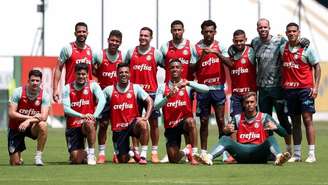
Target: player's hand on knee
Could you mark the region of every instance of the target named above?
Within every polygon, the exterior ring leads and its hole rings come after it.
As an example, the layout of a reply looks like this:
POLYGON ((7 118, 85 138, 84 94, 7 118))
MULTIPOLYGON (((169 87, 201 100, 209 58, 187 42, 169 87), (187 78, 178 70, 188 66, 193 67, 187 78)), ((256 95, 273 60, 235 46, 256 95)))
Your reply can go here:
POLYGON ((20 132, 24 132, 26 129, 26 128, 30 126, 30 121, 28 120, 26 120, 20 124, 18 129, 19 129, 20 132))

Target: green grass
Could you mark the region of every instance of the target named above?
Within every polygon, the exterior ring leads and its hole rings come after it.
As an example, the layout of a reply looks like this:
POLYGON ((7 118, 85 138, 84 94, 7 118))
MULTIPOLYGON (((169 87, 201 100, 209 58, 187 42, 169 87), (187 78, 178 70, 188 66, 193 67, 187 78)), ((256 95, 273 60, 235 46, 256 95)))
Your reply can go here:
MULTIPOLYGON (((68 155, 64 138, 64 129, 49 129, 49 137, 43 157, 46 164, 44 167, 37 167, 33 165, 33 158, 35 150, 35 142, 26 138, 27 149, 23 154, 25 165, 20 167, 12 167, 8 165, 7 144, 6 134, 4 130, 0 130, 0 185, 18 185, 22 184, 26 185, 35 184, 45 185, 60 184, 82 185, 105 184, 188 184, 255 184, 278 184, 282 185, 287 184, 293 184, 297 185, 304 184, 328 184, 328 141, 328 122, 316 123, 317 139, 316 149, 318 162, 314 164, 299 163, 293 164, 287 164, 281 167, 274 166, 271 164, 258 164, 250 165, 246 164, 224 165, 218 160, 215 161, 215 165, 211 166, 199 165, 201 166, 192 166, 188 164, 163 164, 142 166, 134 164, 113 164, 110 162, 104 165, 89 166, 85 165, 68 165, 68 155)), ((211 126, 209 141, 210 146, 216 141, 216 128, 211 126)), ((307 149, 305 135, 303 133, 303 161, 307 154, 307 149)), ((164 153, 164 137, 161 136, 161 143, 160 148, 162 157, 164 153)), ((107 150, 108 158, 111 158, 112 145, 110 144, 107 150)), ((277 137, 284 150, 283 139, 277 137)))

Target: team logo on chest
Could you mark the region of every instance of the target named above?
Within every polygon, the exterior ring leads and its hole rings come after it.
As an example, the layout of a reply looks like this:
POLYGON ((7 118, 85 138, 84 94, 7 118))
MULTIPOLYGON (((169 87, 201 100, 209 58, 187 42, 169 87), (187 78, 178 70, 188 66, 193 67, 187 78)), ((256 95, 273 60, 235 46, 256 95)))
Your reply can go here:
POLYGON ((241 60, 241 64, 246 64, 246 62, 245 58, 242 58, 241 60))
POLYGON ((255 122, 254 124, 254 128, 259 128, 259 123, 255 122))
POLYGON ((151 55, 147 55, 146 58, 147 61, 151 61, 151 57, 152 59, 151 55))
POLYGON ((42 103, 38 100, 36 100, 35 103, 36 106, 38 106, 42 103))
POLYGON ((132 94, 128 92, 126 96, 128 99, 132 98, 132 94))
POLYGON ((88 93, 89 93, 87 89, 84 89, 83 92, 84 95, 88 95, 88 93))
POLYGON ((183 54, 186 55, 190 54, 189 53, 189 52, 186 48, 184 51, 183 49, 183 54))
POLYGON ((299 57, 298 58, 298 53, 297 53, 295 55, 294 53, 294 58, 296 61, 299 57))
POLYGON ((179 96, 184 96, 184 93, 181 89, 179 92, 179 96))
POLYGON ((89 50, 87 50, 86 54, 87 52, 87 55, 90 55, 91 54, 89 50))

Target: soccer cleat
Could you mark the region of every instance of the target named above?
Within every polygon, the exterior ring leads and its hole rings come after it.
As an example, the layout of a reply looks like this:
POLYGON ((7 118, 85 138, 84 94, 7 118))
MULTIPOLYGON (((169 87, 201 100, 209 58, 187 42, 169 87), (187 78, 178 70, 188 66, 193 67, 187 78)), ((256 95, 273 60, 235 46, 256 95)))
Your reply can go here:
POLYGON ((116 164, 120 163, 119 162, 118 158, 116 154, 113 154, 112 163, 116 164))
POLYGON ((44 166, 44 164, 42 160, 41 156, 35 156, 35 165, 38 166, 44 166))
POLYGON ((291 157, 290 153, 289 152, 285 152, 283 153, 279 155, 278 154, 274 163, 276 165, 280 166, 287 162, 291 157))
POLYGON ((226 164, 235 164, 238 162, 230 155, 227 157, 228 158, 222 161, 226 164))
POLYGON ((199 164, 195 158, 193 156, 192 147, 189 143, 186 147, 186 148, 189 152, 186 157, 187 157, 187 158, 191 165, 198 165, 199 164))
POLYGON ((168 155, 166 154, 160 161, 160 163, 169 163, 168 155))
POLYGON ((310 154, 305 161, 307 163, 312 163, 316 162, 316 157, 315 156, 310 154))
POLYGON ((291 157, 288 161, 288 162, 292 163, 297 162, 301 162, 302 160, 300 156, 295 156, 295 155, 291 157))
POLYGON ((136 151, 134 149, 133 153, 134 151, 134 156, 133 157, 134 161, 138 163, 141 159, 140 154, 136 151))
POLYGON ((151 162, 155 164, 159 163, 160 162, 158 156, 157 152, 156 154, 152 153, 151 156, 151 162))
POLYGON ((136 163, 135 159, 132 157, 131 157, 128 162, 130 164, 136 163))
POLYGON ((106 160, 106 159, 105 155, 99 155, 97 160, 97 164, 104 164, 106 160))
POLYGON ((144 158, 142 156, 138 162, 140 165, 146 165, 147 164, 147 160, 144 158))
POLYGON ((210 165, 210 166, 213 165, 213 162, 209 155, 210 154, 205 154, 205 153, 201 155, 200 158, 200 159, 203 164, 210 165))
POLYGON ((88 154, 87 159, 87 164, 90 165, 96 165, 96 160, 94 155, 90 154, 88 154))

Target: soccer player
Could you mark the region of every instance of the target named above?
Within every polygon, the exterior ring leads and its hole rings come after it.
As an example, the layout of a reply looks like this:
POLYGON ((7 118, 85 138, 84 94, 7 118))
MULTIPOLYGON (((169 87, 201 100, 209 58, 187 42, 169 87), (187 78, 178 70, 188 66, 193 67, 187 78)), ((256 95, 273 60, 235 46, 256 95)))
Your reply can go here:
POLYGON ((223 134, 224 120, 225 95, 224 91, 225 77, 225 73, 223 63, 226 63, 230 60, 226 49, 222 44, 215 40, 214 37, 216 34, 216 23, 211 20, 205 20, 201 25, 203 39, 198 42, 195 46, 195 51, 192 52, 196 58, 194 65, 196 69, 196 76, 199 83, 208 85, 210 89, 208 93, 197 93, 198 109, 199 112, 197 112, 201 123, 200 130, 201 152, 201 156, 205 155, 207 151, 208 126, 209 116, 211 113, 211 106, 213 106, 215 112, 216 120, 219 132, 220 138, 223 134))
POLYGON ((74 81, 75 79, 74 69, 76 64, 80 63, 84 63, 88 65, 88 79, 91 80, 92 78, 92 67, 93 55, 90 46, 86 44, 86 40, 88 35, 88 28, 86 23, 82 22, 78 22, 75 26, 75 31, 74 33, 76 38, 75 42, 68 43, 70 45, 65 46, 61 49, 60 54, 56 68, 55 68, 53 84, 53 99, 55 102, 59 102, 59 94, 60 94, 58 86, 61 76, 62 71, 65 65, 66 72, 65 77, 65 85, 70 83, 74 81))
MULTIPOLYGON (((108 86, 116 83, 117 79, 116 73, 117 65, 123 61, 123 55, 119 48, 122 42, 122 33, 118 30, 112 30, 109 35, 108 40, 108 48, 103 50, 100 54, 96 54, 94 58, 95 72, 96 77, 97 75, 99 85, 103 89, 108 86)), ((106 159, 105 154, 107 135, 107 130, 109 123, 109 107, 108 102, 99 117, 99 125, 98 136, 99 152, 97 162, 99 164, 105 163, 106 159)))
POLYGON ((103 91, 107 100, 109 100, 109 104, 111 128, 113 132, 112 138, 115 150, 118 158, 118 162, 123 163, 127 163, 130 157, 129 154, 129 136, 135 137, 140 140, 141 145, 141 149, 140 158, 133 158, 140 164, 147 164, 147 155, 149 135, 148 130, 148 125, 147 121, 151 113, 153 106, 153 102, 149 95, 138 85, 130 82, 130 73, 129 64, 124 63, 120 63, 117 67, 118 82, 112 86, 107 86, 103 91), (141 118, 138 110, 139 105, 137 100, 146 102, 146 113, 141 118))
POLYGON ((165 82, 167 82, 171 79, 170 74, 170 67, 169 65, 172 60, 180 59, 182 66, 181 78, 189 80, 193 80, 193 74, 190 65, 192 59, 193 61, 192 49, 191 51, 192 46, 190 42, 190 40, 186 39, 183 38, 184 30, 184 26, 183 22, 179 20, 176 20, 171 23, 171 28, 172 40, 169 41, 162 45, 160 50, 161 50, 164 60, 164 64, 163 64, 165 71, 165 82))
POLYGON ((247 38, 245 32, 242 30, 236 30, 233 34, 233 46, 232 46, 235 51, 231 58, 231 65, 229 65, 231 81, 232 94, 230 99, 231 103, 230 110, 231 108, 230 115, 233 116, 242 113, 242 107, 243 109, 242 102, 243 102, 242 98, 246 93, 251 92, 256 92, 256 83, 254 83, 256 80, 256 68, 254 60, 254 51, 251 47, 246 45, 247 38))
POLYGON ((312 116, 315 111, 315 98, 317 97, 321 74, 321 70, 318 57, 312 48, 301 48, 299 39, 300 33, 299 26, 295 23, 289 23, 286 27, 286 35, 288 38, 288 42, 281 46, 280 49, 282 56, 282 85, 285 91, 285 97, 287 101, 288 112, 292 119, 293 129, 294 152, 293 156, 288 162, 297 162, 301 161, 301 144, 302 136, 301 125, 302 119, 305 126, 309 152, 308 151, 308 156, 305 162, 312 163, 316 161, 315 152, 315 133, 312 116))
MULTIPOLYGON (((142 27, 139 33, 139 45, 132 49, 127 52, 125 62, 130 65, 131 81, 132 83, 139 84, 150 96, 154 101, 156 92, 158 86, 157 81, 157 66, 161 64, 163 57, 160 51, 149 45, 152 39, 153 32, 150 28, 146 27, 142 27)), ((159 133, 158 122, 158 117, 160 116, 160 112, 158 110, 154 109, 149 119, 150 129, 150 135, 152 143, 152 154, 151 159, 152 163, 159 163, 158 152, 159 133)), ((147 106, 143 102, 139 102, 139 113, 142 114, 142 110, 147 106)))
POLYGON ((209 89, 208 86, 191 81, 181 78, 182 70, 183 70, 182 63, 179 59, 175 59, 169 63, 171 80, 162 85, 158 87, 155 103, 156 109, 162 107, 163 112, 164 120, 165 133, 164 134, 167 140, 166 145, 167 153, 170 163, 178 163, 183 156, 187 156, 189 161, 193 165, 197 165, 198 163, 194 158, 192 153, 197 153, 197 132, 196 123, 193 117, 192 108, 189 95, 190 93, 190 89, 193 88, 198 92, 208 92, 209 89), (180 151, 181 143, 181 134, 185 134, 189 137, 188 141, 190 142, 184 150, 180 151))
POLYGON ((20 165, 24 162, 21 159, 21 154, 26 148, 24 138, 28 137, 34 140, 38 139, 37 140, 37 144, 35 158, 35 165, 39 166, 43 166, 42 155, 47 138, 47 123, 46 121, 48 116, 50 104, 50 96, 40 87, 42 82, 42 73, 38 70, 32 69, 29 73, 28 85, 16 88, 14 91, 12 96, 9 100, 9 110, 8 114, 9 118, 8 143, 8 149, 10 160, 9 159, 10 165, 20 165))
POLYGON ((99 85, 96 82, 90 81, 89 82, 88 75, 89 66, 84 63, 80 63, 75 66, 75 80, 72 82, 64 86, 63 91, 63 99, 64 111, 66 118, 66 138, 68 150, 70 154, 70 159, 72 164, 80 164, 84 163, 85 158, 87 157, 87 165, 96 165, 95 152, 96 129, 95 128, 96 120, 103 109, 106 101, 101 89, 99 85), (85 138, 87 138, 88 148, 87 154, 84 149, 85 143, 85 138), (96 98, 97 100, 97 107, 96 104, 96 98))
POLYGON ((204 158, 202 158, 204 163, 209 165, 213 165, 213 160, 222 154, 226 150, 236 159, 238 163, 266 163, 269 155, 272 153, 276 156, 275 165, 281 165, 287 161, 291 155, 287 152, 282 153, 276 140, 273 135, 269 135, 268 131, 274 131, 281 136, 285 136, 287 134, 284 128, 274 121, 274 119, 268 114, 256 111, 257 103, 256 92, 249 92, 244 96, 243 100, 244 112, 234 116, 231 121, 224 128, 224 132, 228 134, 236 134, 237 142, 228 136, 223 136, 214 146, 209 154, 204 158))
POLYGON ((273 107, 275 109, 279 122, 285 129, 288 133, 285 138, 285 142, 287 151, 291 152, 291 125, 288 119, 287 115, 284 111, 285 100, 284 99, 283 90, 281 86, 281 67, 280 48, 286 41, 285 37, 279 36, 273 36, 269 34, 270 29, 270 25, 269 20, 262 18, 257 21, 257 30, 259 37, 254 38, 251 43, 251 45, 255 52, 255 59, 257 66, 257 77, 256 81, 259 93, 259 107, 260 111, 268 114, 272 115, 273 107))
MULTIPOLYGON (((174 20, 171 24, 171 28, 172 40, 169 41, 163 44, 160 49, 163 55, 163 59, 164 63, 163 64, 165 71, 165 83, 169 81, 171 79, 170 74, 170 69, 169 65, 172 60, 180 59, 182 66, 181 78, 189 80, 189 81, 194 80, 194 75, 191 66, 192 60, 195 60, 192 54, 192 46, 190 42, 190 40, 183 38, 184 30, 184 25, 182 21, 178 20, 174 20)), ((193 90, 190 95, 191 105, 193 105, 193 101, 194 97, 193 94, 195 94, 193 90)), ((160 162, 162 163, 169 162, 166 154, 165 156, 160 162)), ((186 136, 185 139, 187 139, 186 136)))

